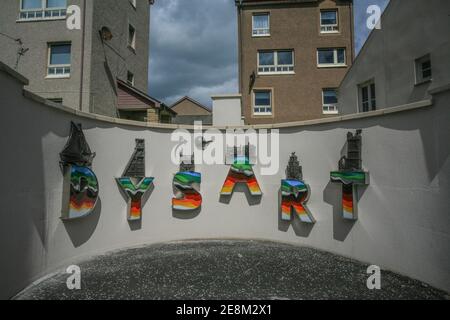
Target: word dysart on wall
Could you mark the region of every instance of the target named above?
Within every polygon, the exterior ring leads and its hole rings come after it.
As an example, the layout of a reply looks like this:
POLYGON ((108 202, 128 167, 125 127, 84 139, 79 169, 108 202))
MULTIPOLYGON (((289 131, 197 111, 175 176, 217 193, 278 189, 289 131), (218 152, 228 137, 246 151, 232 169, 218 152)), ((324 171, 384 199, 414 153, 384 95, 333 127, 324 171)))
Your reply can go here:
MULTIPOLYGON (((72 122, 69 140, 60 155, 64 179, 62 214, 61 219, 68 220, 82 218, 93 212, 96 206, 99 193, 99 184, 92 167, 92 163, 95 156, 91 151, 80 126, 72 122)), ((358 198, 357 185, 369 185, 369 173, 362 170, 361 150, 362 144, 361 129, 354 135, 349 132, 347 136, 347 156, 340 158, 338 171, 332 171, 330 175, 332 182, 342 183, 342 204, 343 218, 347 219, 356 220, 358 216, 357 203, 358 198)), ((137 138, 135 150, 121 177, 115 178, 121 191, 128 202, 127 220, 132 221, 142 219, 142 209, 151 192, 155 178, 146 176, 145 165, 145 140, 137 138)), ((307 206, 311 193, 310 187, 303 179, 303 171, 295 152, 291 155, 286 171, 286 179, 281 180, 280 192, 281 196, 281 220, 290 221, 296 216, 304 223, 313 224, 317 222, 307 206)), ((175 174, 172 182, 173 188, 172 209, 183 212, 201 209, 203 199, 200 190, 203 175, 195 170, 193 155, 187 162, 181 162, 179 173, 175 174)), ((250 161, 250 146, 246 145, 244 157, 237 154, 237 146, 229 155, 232 159, 231 166, 219 195, 232 197, 235 188, 238 183, 246 186, 251 196, 260 198, 263 194, 250 161)))

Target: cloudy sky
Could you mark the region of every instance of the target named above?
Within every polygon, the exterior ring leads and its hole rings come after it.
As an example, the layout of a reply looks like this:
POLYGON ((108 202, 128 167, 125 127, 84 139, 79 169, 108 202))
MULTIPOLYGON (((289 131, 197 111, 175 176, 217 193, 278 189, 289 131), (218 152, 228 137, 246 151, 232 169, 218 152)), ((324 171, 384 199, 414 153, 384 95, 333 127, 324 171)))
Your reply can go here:
MULTIPOLYGON (((208 106, 212 105, 210 96, 214 94, 233 93, 238 92, 237 71, 237 33, 236 10, 233 0, 156 0, 151 12, 150 53, 149 93, 169 105, 185 95, 189 96, 208 106)), ((375 4, 384 9, 390 0, 354 0, 355 14, 355 39, 357 52, 361 48, 370 31, 365 27, 367 17, 366 10, 369 5, 375 4)))

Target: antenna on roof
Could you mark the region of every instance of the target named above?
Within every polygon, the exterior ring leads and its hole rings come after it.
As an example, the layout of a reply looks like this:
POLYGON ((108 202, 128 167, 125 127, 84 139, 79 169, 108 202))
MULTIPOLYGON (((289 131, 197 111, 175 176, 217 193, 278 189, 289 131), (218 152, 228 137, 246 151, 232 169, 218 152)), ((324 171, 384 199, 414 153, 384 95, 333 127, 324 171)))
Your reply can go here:
POLYGON ((0 32, 0 35, 2 35, 7 38, 15 42, 16 42, 19 47, 17 51, 16 62, 14 68, 16 70, 18 69, 18 65, 20 61, 20 58, 25 55, 26 52, 29 51, 29 48, 25 48, 21 39, 19 38, 15 38, 8 35, 0 32))

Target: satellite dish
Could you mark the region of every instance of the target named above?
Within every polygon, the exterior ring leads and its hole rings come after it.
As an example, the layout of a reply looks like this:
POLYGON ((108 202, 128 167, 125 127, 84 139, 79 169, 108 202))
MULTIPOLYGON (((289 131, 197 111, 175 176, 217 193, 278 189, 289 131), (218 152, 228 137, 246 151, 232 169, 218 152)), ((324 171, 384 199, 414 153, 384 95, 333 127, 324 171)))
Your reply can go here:
POLYGON ((104 27, 101 28, 100 32, 101 36, 104 41, 110 41, 113 37, 112 33, 109 28, 104 26, 104 27))

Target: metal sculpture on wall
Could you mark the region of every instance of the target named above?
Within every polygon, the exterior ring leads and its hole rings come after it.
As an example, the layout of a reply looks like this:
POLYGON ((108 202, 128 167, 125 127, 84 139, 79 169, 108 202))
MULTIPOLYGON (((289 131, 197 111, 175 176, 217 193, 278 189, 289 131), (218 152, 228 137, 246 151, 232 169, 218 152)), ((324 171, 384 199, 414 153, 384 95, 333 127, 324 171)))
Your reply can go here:
POLYGON ((291 221, 292 217, 292 210, 295 212, 302 222, 314 224, 315 220, 306 205, 307 201, 309 200, 310 190, 309 186, 303 181, 302 174, 302 168, 299 163, 298 158, 294 152, 291 156, 286 171, 286 179, 281 181, 281 194, 282 198, 281 207, 281 219, 285 221, 291 221))
POLYGON ((94 209, 98 199, 99 187, 97 178, 91 168, 95 153, 92 153, 86 140, 82 130, 81 124, 76 124, 71 121, 71 130, 69 139, 60 155, 62 169, 64 177, 63 190, 63 197, 62 214, 61 219, 66 220, 78 219, 89 215, 94 209))
POLYGON ((201 174, 195 171, 194 157, 192 157, 190 165, 184 162, 180 163, 180 171, 174 176, 173 183, 175 197, 172 200, 172 207, 174 210, 187 211, 196 210, 200 208, 202 204, 202 197, 200 193, 201 174))
POLYGON ((154 179, 153 177, 145 177, 145 140, 141 139, 136 139, 136 148, 121 178, 115 178, 119 185, 128 198, 128 213, 127 217, 129 221, 141 220, 142 216, 143 198, 146 193, 151 189, 154 179))
POLYGON ((364 172, 362 168, 361 150, 362 148, 362 130, 357 130, 354 136, 350 131, 347 135, 347 156, 342 157, 339 162, 339 171, 331 172, 331 182, 338 182, 342 183, 342 196, 343 218, 351 220, 358 220, 357 200, 358 198, 357 185, 369 185, 370 181, 368 172, 364 172))
MULTIPOLYGON (((245 155, 241 156, 237 152, 237 148, 232 149, 234 154, 234 160, 227 177, 222 188, 221 193, 222 196, 228 196, 232 195, 233 191, 237 183, 243 183, 247 185, 249 191, 252 196, 261 196, 262 192, 259 185, 253 170, 253 167, 250 163, 250 146, 245 146, 245 155)), ((227 154, 231 152, 228 150, 227 154)))

